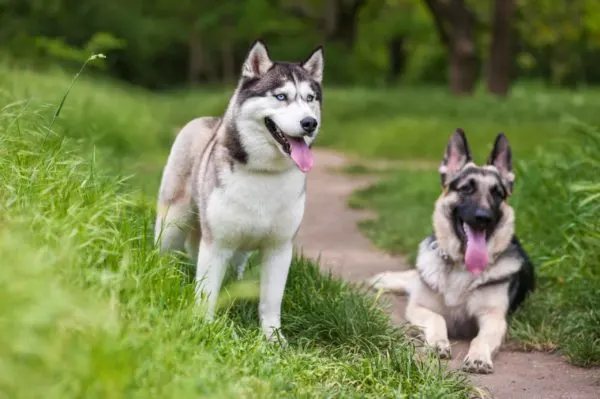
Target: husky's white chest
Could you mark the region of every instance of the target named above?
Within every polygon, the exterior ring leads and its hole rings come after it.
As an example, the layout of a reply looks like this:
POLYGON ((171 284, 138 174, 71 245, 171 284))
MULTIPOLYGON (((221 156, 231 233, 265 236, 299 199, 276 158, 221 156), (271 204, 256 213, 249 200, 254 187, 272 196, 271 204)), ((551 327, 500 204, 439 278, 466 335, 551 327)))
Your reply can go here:
POLYGON ((255 173, 240 171, 224 176, 222 185, 214 190, 207 203, 206 216, 212 237, 225 245, 248 250, 273 243, 291 240, 297 231, 303 217, 305 201, 305 175, 298 170, 293 169, 283 173, 255 173))

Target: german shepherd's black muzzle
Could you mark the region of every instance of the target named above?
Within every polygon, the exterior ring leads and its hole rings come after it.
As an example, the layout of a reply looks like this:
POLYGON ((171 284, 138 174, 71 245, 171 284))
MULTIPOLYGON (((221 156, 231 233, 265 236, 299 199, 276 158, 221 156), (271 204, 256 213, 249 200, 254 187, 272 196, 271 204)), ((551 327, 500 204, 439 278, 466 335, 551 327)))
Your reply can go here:
POLYGON ((465 203, 467 204, 458 205, 455 209, 454 215, 455 223, 455 229, 459 237, 464 241, 466 238, 463 226, 463 223, 468 224, 474 231, 485 231, 487 238, 491 235, 501 217, 500 211, 486 208, 477 205, 473 203, 465 203))

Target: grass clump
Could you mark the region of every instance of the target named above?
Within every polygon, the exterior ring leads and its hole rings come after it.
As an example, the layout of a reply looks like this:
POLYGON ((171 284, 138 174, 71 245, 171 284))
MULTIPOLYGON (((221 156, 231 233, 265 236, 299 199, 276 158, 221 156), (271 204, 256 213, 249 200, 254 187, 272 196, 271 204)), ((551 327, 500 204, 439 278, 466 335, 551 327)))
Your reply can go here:
POLYGON ((413 361, 414 347, 401 331, 391 326, 388 317, 377 307, 374 299, 330 276, 323 276, 314 263, 297 257, 294 261, 284 302, 283 325, 291 345, 284 350, 265 342, 257 325, 255 286, 257 267, 251 268, 243 286, 226 285, 224 294, 233 300, 224 303, 216 323, 205 324, 193 309, 193 287, 180 266, 186 266, 175 256, 158 256, 151 237, 154 212, 154 192, 173 131, 191 101, 186 96, 174 95, 169 100, 181 105, 167 107, 167 98, 81 78, 70 93, 52 130, 47 129, 56 109, 46 102, 58 102, 71 80, 65 74, 4 70, 14 78, 0 96, 0 223, 0 252, 4 261, 0 273, 0 393, 11 398, 40 397, 50 398, 89 397, 110 398, 266 397, 466 397, 471 389, 463 375, 447 371, 434 357, 413 361), (125 179, 120 174, 136 172, 135 176, 125 179))
MULTIPOLYGON (((558 349, 574 364, 588 367, 600 365, 600 247, 597 242, 600 237, 600 187, 597 182, 597 171, 600 166, 600 133, 597 128, 579 123, 570 123, 564 128, 569 132, 568 136, 549 146, 549 150, 529 159, 522 156, 520 136, 509 134, 517 163, 515 192, 510 201, 516 210, 517 233, 536 266, 537 278, 537 290, 512 322, 510 336, 519 339, 524 348, 551 351, 558 349)), ((440 195, 439 176, 436 170, 400 170, 392 176, 375 185, 359 192, 351 200, 351 205, 375 210, 378 215, 376 219, 363 222, 360 227, 377 245, 388 250, 410 254, 414 262, 418 244, 432 229, 431 216, 435 199, 440 195)), ((445 141, 440 140, 442 152, 445 141)))

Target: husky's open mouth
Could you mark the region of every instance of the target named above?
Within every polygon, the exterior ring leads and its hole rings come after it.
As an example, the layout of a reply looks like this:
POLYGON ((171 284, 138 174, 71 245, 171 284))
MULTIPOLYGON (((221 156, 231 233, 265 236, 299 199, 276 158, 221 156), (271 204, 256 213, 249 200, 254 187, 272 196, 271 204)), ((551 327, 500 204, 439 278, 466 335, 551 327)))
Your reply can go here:
POLYGON ((475 275, 481 274, 485 269, 489 263, 489 258, 487 246, 489 235, 486 229, 475 228, 466 223, 457 214, 454 219, 455 225, 455 229, 461 240, 465 246, 464 263, 468 270, 475 275))
POLYGON ((280 144, 284 152, 288 154, 302 172, 307 172, 312 168, 314 161, 312 152, 302 137, 292 137, 282 132, 281 130, 271 118, 265 117, 264 122, 267 129, 278 143, 280 144))

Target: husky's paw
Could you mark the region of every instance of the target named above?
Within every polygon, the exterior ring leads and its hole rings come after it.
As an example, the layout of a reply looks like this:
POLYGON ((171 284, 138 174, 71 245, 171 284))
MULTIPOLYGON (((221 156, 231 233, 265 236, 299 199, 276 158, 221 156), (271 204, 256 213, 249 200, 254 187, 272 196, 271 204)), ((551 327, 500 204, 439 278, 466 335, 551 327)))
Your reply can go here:
POLYGON ((288 343, 287 344, 287 340, 283 334, 279 329, 269 329, 269 331, 265 331, 264 333, 266 340, 274 344, 277 344, 283 348, 287 347, 288 343))
POLYGON ((487 356, 482 356, 482 354, 476 355, 467 354, 463 362, 462 366, 462 370, 470 373, 487 374, 493 373, 493 364, 491 359, 487 356))
POLYGON ((435 343, 434 347, 438 356, 442 359, 452 359, 451 348, 449 341, 445 340, 440 340, 435 343))

